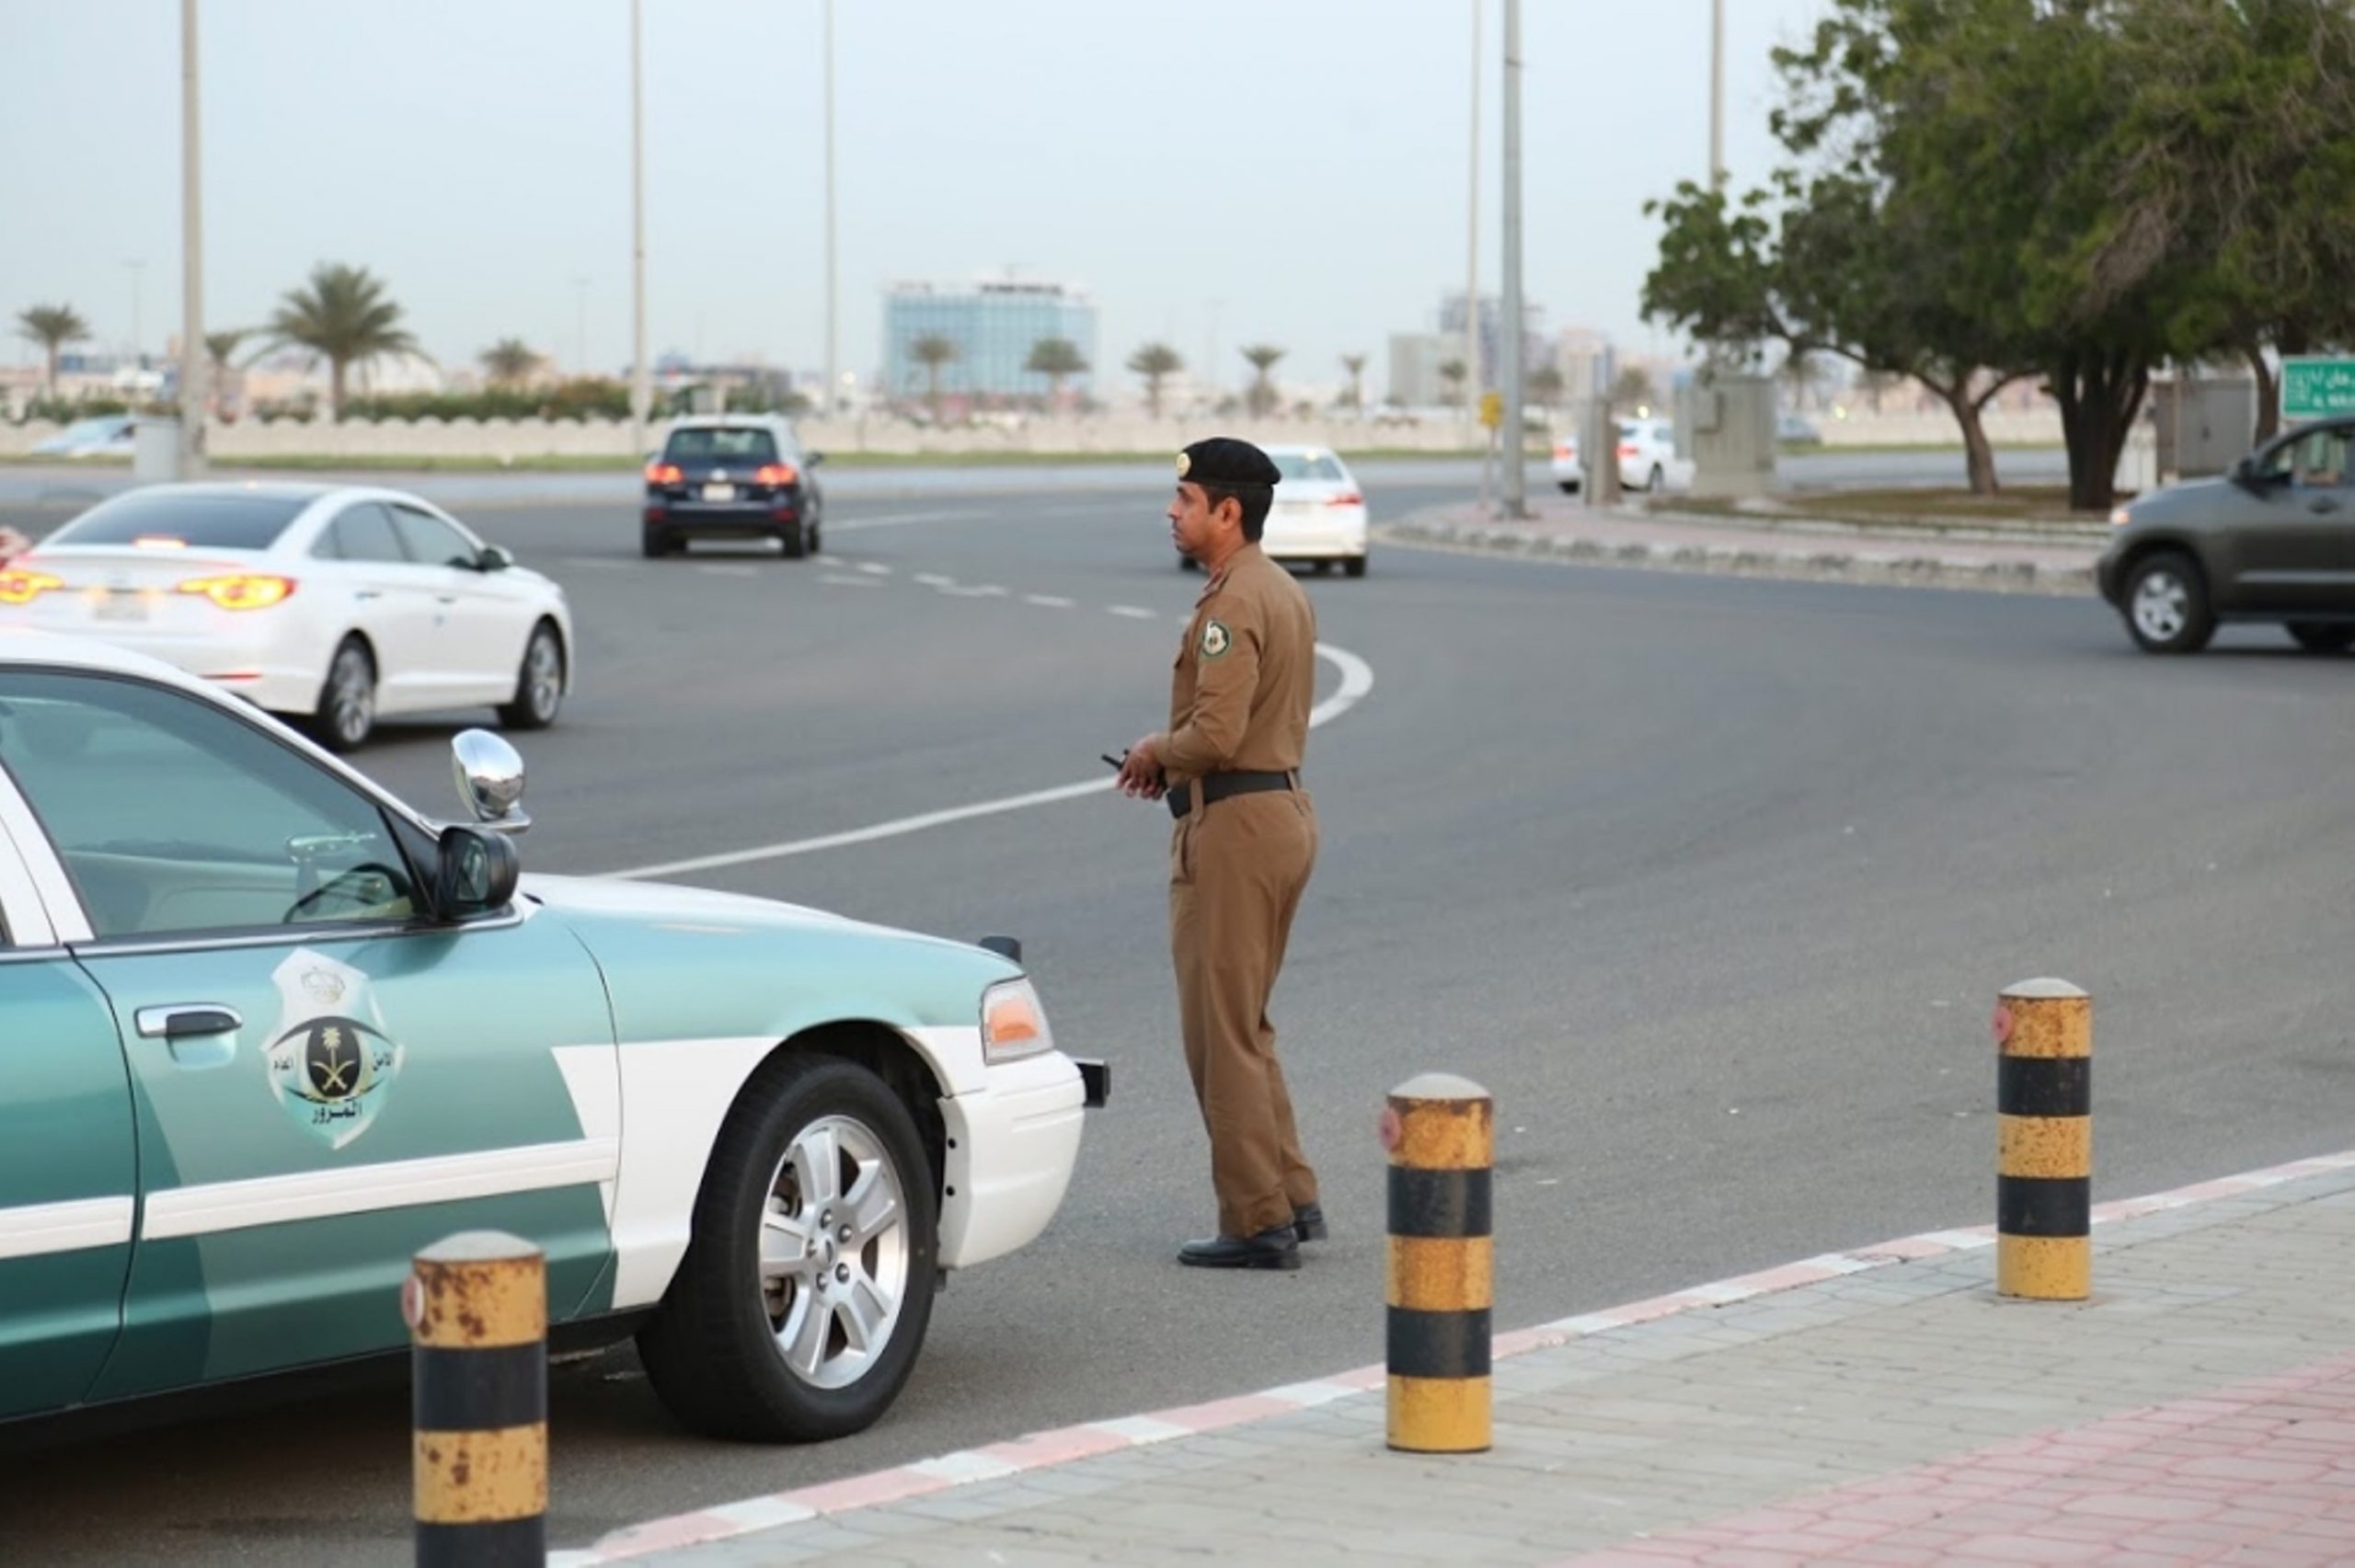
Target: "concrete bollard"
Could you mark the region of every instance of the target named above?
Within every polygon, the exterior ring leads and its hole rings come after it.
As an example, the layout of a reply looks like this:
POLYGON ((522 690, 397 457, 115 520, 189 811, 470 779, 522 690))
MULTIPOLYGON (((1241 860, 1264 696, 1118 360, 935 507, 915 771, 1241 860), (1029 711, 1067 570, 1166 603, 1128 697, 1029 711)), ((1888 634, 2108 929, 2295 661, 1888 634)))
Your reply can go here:
POLYGON ((1380 1122, 1381 1139, 1389 1155, 1386 1365, 1388 1447, 1409 1453, 1485 1452, 1491 1445, 1490 1323, 1493 1297, 1491 1183, 1494 1140, 1492 1099, 1482 1087, 1456 1076, 1426 1073, 1393 1091, 1380 1122))
POLYGON ((520 1238, 492 1230, 454 1234, 417 1253, 402 1294, 403 1314, 412 1333, 415 1557, 419 1568, 500 1568, 545 1564, 547 1494, 546 1268, 541 1250, 520 1238))
POLYGON ((2091 1289, 2090 1205, 2092 1150, 2090 1093, 2091 1001, 2087 993, 2067 981, 2046 979, 2022 982, 2003 991, 1993 1020, 1999 1058, 1998 1104, 1997 1287, 2000 1296, 2041 1300, 2084 1300, 2091 1289))

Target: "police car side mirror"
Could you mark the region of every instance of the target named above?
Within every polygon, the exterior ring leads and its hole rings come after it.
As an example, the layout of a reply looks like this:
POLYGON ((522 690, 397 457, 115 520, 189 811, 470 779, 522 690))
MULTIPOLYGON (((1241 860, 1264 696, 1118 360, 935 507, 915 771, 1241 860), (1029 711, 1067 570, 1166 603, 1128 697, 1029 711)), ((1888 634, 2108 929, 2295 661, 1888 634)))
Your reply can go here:
POLYGON ((520 877, 520 861, 513 841, 502 835, 464 826, 444 828, 438 841, 433 884, 434 910, 442 919, 455 921, 502 909, 512 900, 520 877))

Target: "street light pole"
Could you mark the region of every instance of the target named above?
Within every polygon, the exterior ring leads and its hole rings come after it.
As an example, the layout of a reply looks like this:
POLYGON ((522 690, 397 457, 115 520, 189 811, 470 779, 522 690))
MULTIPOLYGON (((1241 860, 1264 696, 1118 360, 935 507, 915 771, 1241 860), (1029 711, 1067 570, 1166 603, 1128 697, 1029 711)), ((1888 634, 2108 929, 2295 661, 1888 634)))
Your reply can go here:
POLYGON ((1499 366, 1503 407, 1503 513, 1510 520, 1527 516, 1525 498, 1522 367, 1523 347, 1521 81, 1522 74, 1520 0, 1504 0, 1503 285, 1499 328, 1499 366))
POLYGON ((1481 363, 1478 349, 1478 264, 1481 89, 1484 63, 1481 38, 1484 0, 1472 0, 1472 68, 1470 103, 1470 143, 1467 206, 1467 266, 1464 332, 1463 419, 1468 426, 1482 386, 1481 363))
POLYGON ((633 456, 646 452, 651 397, 649 372, 646 349, 645 248, 644 228, 641 0, 630 0, 631 56, 631 156, 633 284, 633 364, 631 395, 633 456))
POLYGON ((144 359, 140 341, 142 334, 141 320, 144 259, 126 259, 122 264, 132 276, 130 345, 135 369, 144 359))
POLYGON ((1712 189, 1722 189, 1726 177, 1724 147, 1725 46, 1725 0, 1712 0, 1712 36, 1709 135, 1709 166, 1712 189))
POLYGON ((826 310, 827 314, 824 399, 821 406, 821 414, 832 414, 839 407, 840 383, 838 377, 838 303, 834 54, 835 47, 833 0, 823 0, 824 48, 826 310))
POLYGON ((182 280, 183 287, 180 356, 178 475, 184 479, 202 473, 208 408, 207 354, 203 327, 201 156, 200 69, 196 0, 181 0, 182 85, 182 280))

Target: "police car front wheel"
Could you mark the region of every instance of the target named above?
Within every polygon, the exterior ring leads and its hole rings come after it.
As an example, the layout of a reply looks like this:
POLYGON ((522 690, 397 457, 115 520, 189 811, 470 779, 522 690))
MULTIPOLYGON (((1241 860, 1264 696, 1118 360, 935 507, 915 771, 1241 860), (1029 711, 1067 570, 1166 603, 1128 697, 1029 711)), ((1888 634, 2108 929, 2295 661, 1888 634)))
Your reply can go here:
POLYGON ((657 1393, 684 1425, 715 1436, 760 1441, 810 1441, 846 1436, 867 1427, 889 1408, 912 1370, 927 1327, 937 1268, 936 1215, 929 1166, 912 1114, 873 1072, 837 1059, 785 1057, 765 1065, 748 1085, 716 1142, 695 1213, 694 1239, 656 1318, 639 1335, 639 1349, 657 1393))

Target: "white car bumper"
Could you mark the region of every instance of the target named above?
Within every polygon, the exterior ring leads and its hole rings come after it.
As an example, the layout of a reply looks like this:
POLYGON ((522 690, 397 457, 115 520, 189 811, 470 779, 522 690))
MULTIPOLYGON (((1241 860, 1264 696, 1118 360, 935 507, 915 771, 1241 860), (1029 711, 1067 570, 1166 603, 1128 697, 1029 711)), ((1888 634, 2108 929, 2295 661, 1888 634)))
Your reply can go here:
POLYGON ((1327 560, 1363 557, 1368 554, 1368 516, 1363 507, 1319 508, 1305 515, 1273 514, 1268 519, 1261 542, 1263 554, 1277 560, 1327 560))
POLYGON ((1067 1191, 1081 1140, 1086 1093, 1079 1067, 1059 1051, 1024 1060, 989 1068, 982 1088, 939 1102, 948 1147, 940 1222, 939 1262, 944 1268, 969 1266, 1017 1250, 1042 1233, 1067 1191))

